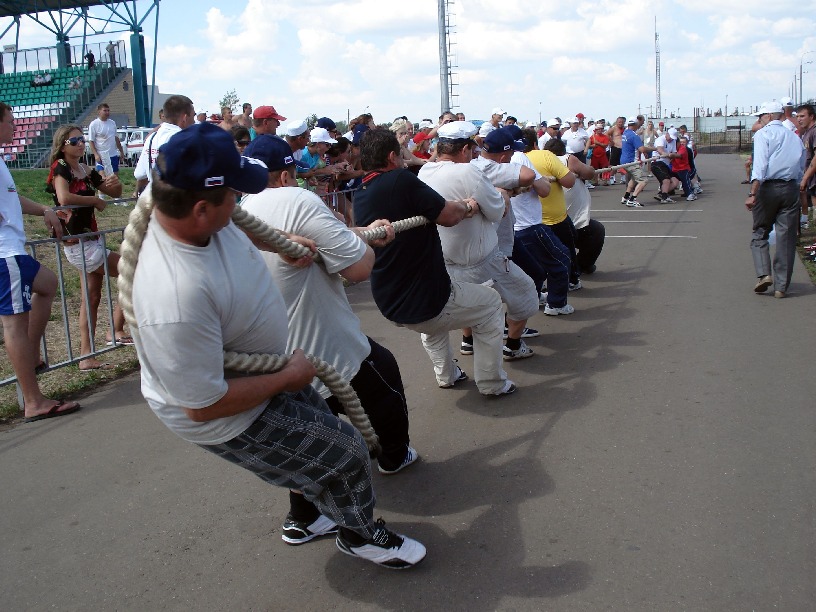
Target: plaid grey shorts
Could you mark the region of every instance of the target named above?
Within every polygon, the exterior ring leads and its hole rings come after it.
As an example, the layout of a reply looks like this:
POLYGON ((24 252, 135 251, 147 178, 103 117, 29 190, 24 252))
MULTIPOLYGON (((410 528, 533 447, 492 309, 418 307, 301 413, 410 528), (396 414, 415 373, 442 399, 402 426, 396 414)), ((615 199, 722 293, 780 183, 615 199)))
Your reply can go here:
POLYGON ((308 500, 315 504, 320 512, 340 525, 351 529, 367 538, 373 537, 373 512, 375 499, 371 481, 371 466, 367 448, 361 434, 353 426, 333 415, 324 401, 310 385, 303 390, 295 394, 284 393, 271 398, 265 410, 245 431, 227 442, 215 445, 198 445, 205 449, 252 472, 270 484, 301 491, 308 500))

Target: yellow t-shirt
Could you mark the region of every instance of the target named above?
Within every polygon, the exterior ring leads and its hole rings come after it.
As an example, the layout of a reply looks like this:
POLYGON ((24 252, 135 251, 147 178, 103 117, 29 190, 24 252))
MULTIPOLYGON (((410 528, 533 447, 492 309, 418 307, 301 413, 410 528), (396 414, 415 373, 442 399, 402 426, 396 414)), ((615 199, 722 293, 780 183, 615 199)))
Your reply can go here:
POLYGON ((542 208, 542 223, 549 225, 555 225, 567 219, 567 211, 565 198, 561 185, 553 180, 562 178, 569 173, 568 169, 551 151, 533 150, 526 154, 539 174, 550 179, 551 183, 549 195, 545 198, 539 198, 542 208))

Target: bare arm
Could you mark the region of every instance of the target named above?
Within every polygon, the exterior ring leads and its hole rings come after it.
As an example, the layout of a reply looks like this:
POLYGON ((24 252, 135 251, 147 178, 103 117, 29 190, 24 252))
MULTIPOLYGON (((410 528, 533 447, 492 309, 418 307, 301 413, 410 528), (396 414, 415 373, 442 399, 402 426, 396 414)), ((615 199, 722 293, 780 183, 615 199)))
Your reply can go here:
POLYGON ((55 211, 48 207, 38 203, 24 196, 19 196, 22 212, 28 215, 44 217, 45 223, 53 236, 57 238, 61 238, 63 233, 61 225, 55 211))
POLYGON ((251 409, 268 399, 283 392, 296 392, 308 385, 316 374, 316 370, 306 358, 302 350, 296 349, 283 369, 274 373, 227 380, 228 392, 215 403, 201 409, 193 409, 185 408, 185 413, 193 422, 204 422, 236 415, 251 409))
POLYGON ((101 211, 106 207, 106 202, 97 196, 84 196, 70 193, 68 181, 64 178, 60 176, 55 176, 53 180, 53 184, 59 204, 63 206, 75 205, 80 206, 91 206, 101 211))
POLYGON ((466 200, 458 201, 446 201, 444 209, 433 222, 444 227, 451 227, 456 225, 465 218, 471 218, 480 210, 477 202, 470 197, 466 200), (468 204, 470 207, 470 211, 468 211, 468 204))
POLYGON ((591 166, 581 162, 578 158, 573 155, 569 155, 567 162, 567 167, 576 175, 581 179, 586 180, 593 179, 595 172, 591 166))

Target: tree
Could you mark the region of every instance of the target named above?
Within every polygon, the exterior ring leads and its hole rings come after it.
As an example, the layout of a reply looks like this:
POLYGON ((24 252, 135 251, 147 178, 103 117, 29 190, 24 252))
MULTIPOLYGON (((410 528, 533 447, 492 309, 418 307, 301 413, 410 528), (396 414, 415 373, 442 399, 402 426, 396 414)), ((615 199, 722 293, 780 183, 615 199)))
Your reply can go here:
POLYGON ((236 112, 240 99, 237 94, 235 89, 226 92, 224 96, 219 102, 219 112, 221 108, 228 107, 234 112, 236 112))
POLYGON ((318 118, 316 114, 312 113, 306 120, 307 125, 309 129, 313 129, 316 125, 318 120, 318 118))

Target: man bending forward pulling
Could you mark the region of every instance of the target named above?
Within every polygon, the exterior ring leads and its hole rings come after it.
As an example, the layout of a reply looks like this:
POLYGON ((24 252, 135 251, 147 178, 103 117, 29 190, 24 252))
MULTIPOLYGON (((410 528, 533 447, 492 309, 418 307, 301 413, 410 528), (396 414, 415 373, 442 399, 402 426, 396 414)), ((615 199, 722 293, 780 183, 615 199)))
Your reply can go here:
POLYGON ((223 351, 281 354, 287 343, 286 307, 257 249, 230 220, 235 204, 235 190, 256 194, 266 188, 268 173, 263 163, 240 157, 229 133, 205 122, 182 130, 161 147, 151 186, 155 213, 143 244, 133 286, 133 306, 137 322, 135 339, 142 370, 142 393, 158 417, 178 436, 249 470, 267 482, 303 492, 327 520, 338 524, 337 545, 342 552, 393 568, 408 568, 425 558, 425 548, 419 542, 389 531, 381 521, 373 521, 374 497, 368 453, 360 432, 336 417, 309 384, 316 372, 300 350, 294 352, 286 366, 277 373, 229 378, 223 367, 223 351))

